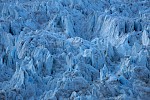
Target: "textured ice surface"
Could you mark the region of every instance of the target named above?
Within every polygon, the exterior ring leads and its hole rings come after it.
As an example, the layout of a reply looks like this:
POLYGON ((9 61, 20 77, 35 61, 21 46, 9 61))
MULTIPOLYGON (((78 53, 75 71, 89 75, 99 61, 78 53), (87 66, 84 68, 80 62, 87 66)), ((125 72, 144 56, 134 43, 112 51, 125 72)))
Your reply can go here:
POLYGON ((0 0, 0 100, 102 100, 148 100, 150 97, 150 0, 0 0))

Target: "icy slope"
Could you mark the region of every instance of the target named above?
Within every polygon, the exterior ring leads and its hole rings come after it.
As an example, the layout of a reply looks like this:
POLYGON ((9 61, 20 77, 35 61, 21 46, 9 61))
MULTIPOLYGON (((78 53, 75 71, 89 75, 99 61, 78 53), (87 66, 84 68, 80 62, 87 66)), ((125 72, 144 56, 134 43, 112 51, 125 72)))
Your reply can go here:
POLYGON ((150 97, 150 0, 0 0, 0 100, 102 100, 108 99, 111 100, 117 99, 126 100, 148 100, 150 97))

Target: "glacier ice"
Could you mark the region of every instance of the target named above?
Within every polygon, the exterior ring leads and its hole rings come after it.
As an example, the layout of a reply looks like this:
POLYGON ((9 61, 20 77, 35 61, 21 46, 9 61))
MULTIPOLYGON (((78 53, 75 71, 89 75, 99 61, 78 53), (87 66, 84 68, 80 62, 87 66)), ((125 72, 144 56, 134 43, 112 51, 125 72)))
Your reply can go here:
POLYGON ((150 0, 0 0, 0 100, 102 100, 108 99, 111 100, 149 100, 150 96, 150 0))

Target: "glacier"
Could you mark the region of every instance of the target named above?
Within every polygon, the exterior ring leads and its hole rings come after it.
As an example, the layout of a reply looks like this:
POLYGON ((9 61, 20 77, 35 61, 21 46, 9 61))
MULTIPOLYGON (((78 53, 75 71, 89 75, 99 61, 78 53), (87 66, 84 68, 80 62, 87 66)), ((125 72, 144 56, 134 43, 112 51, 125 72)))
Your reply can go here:
POLYGON ((150 96, 150 0, 0 0, 0 100, 149 100, 150 96))

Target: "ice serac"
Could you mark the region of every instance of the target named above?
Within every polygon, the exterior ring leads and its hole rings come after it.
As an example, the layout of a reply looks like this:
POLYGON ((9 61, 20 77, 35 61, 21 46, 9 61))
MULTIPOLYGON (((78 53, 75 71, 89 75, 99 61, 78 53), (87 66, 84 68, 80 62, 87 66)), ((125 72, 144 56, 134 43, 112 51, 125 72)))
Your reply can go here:
POLYGON ((102 100, 110 99, 109 100, 119 99, 124 100, 149 100, 150 96, 150 0, 0 0, 0 100, 102 100))

